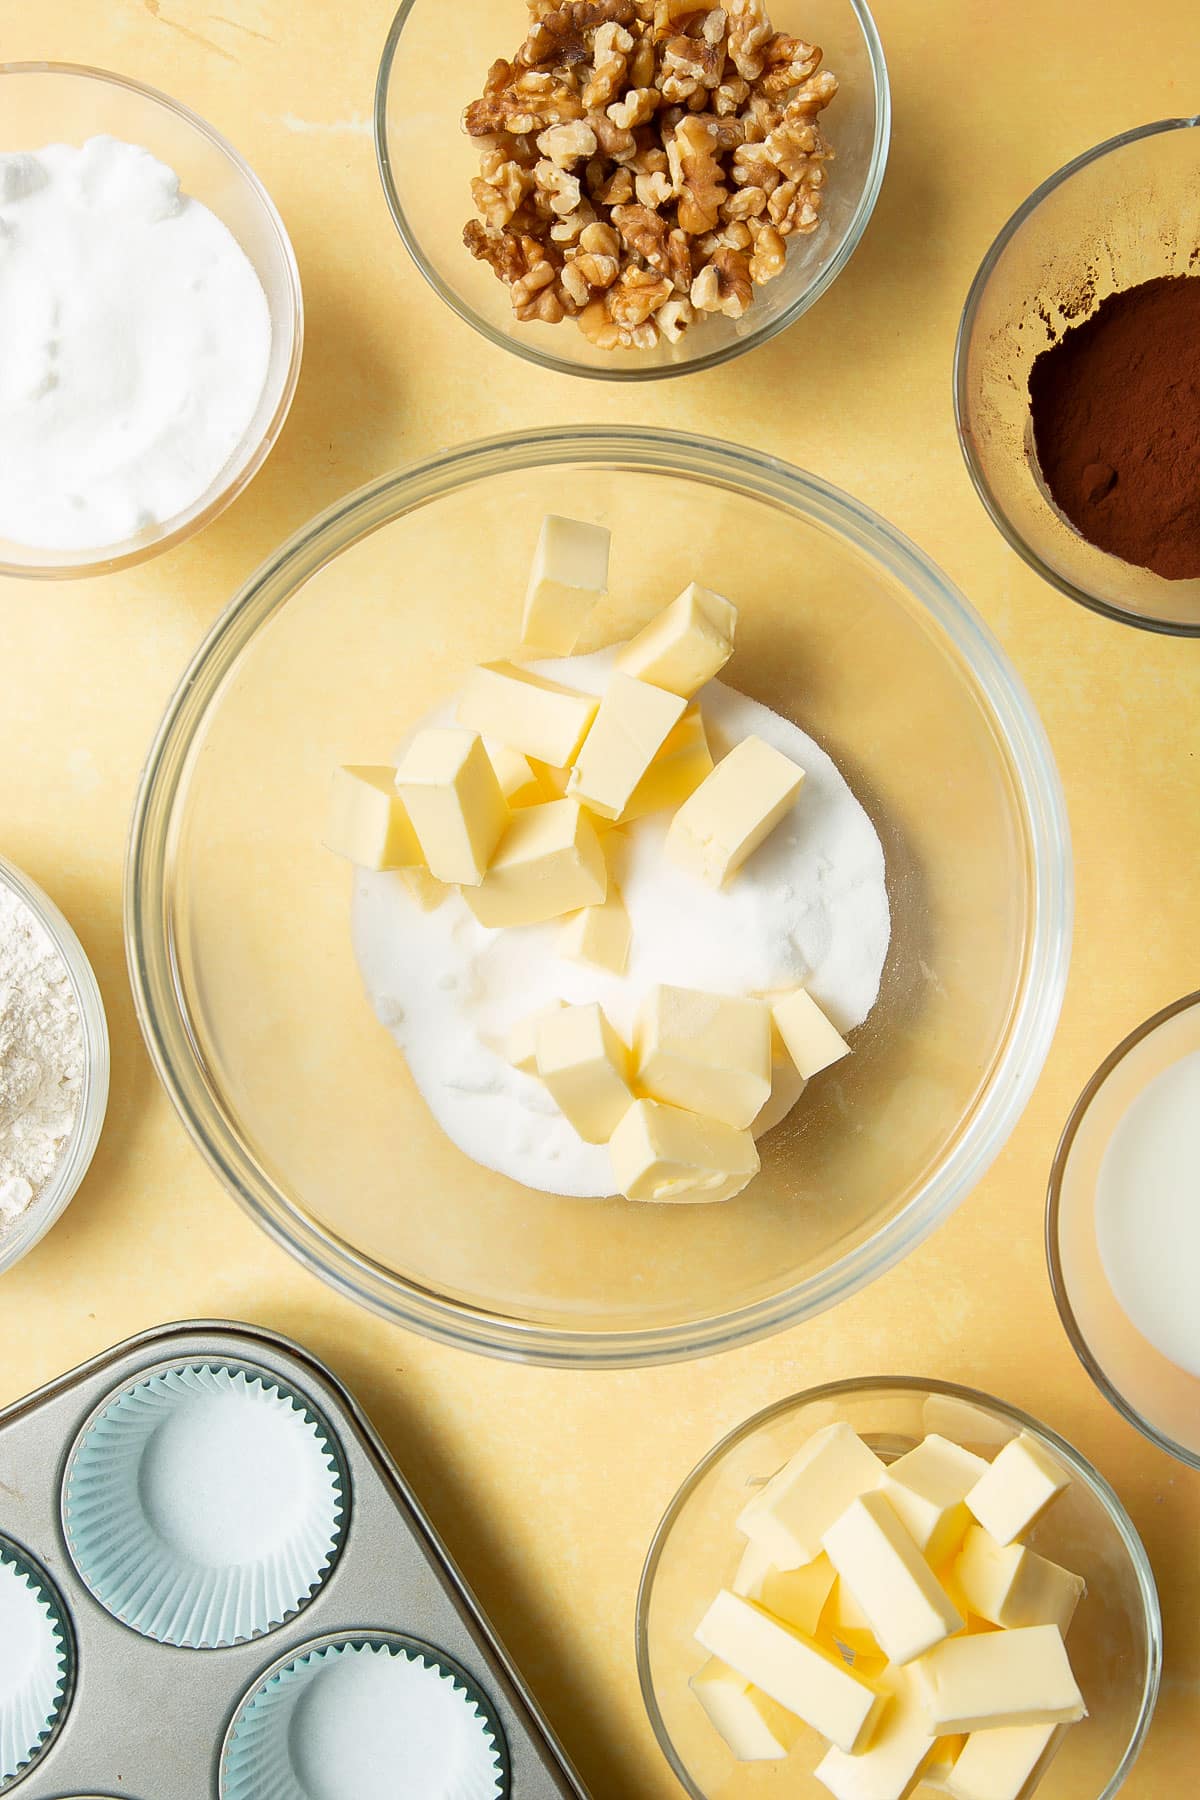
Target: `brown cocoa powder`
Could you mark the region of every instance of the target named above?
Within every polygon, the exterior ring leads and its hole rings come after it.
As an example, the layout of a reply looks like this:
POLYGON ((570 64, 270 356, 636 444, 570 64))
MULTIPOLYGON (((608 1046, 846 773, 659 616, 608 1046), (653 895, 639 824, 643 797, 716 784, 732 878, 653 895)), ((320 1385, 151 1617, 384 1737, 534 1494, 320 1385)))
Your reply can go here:
POLYGON ((1057 505, 1084 538, 1103 550, 1169 579, 1200 579, 1200 276, 1159 278, 1107 297, 1088 320, 1065 331, 1059 342, 1037 356, 1030 374, 1030 392, 1035 446, 1043 477, 1057 505))

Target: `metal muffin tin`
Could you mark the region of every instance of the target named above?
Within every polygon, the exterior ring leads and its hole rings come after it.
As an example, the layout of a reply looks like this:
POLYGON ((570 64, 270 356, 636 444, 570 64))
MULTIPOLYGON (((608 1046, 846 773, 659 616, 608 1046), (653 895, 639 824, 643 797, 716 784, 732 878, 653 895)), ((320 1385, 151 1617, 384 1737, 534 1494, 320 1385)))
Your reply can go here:
POLYGON ((64 1607, 73 1655, 66 1704, 41 1750, 0 1792, 29 1800, 69 1800, 93 1794, 141 1800, 217 1800, 225 1794, 224 1758, 231 1726, 266 1676, 306 1652, 343 1638, 411 1639, 463 1675, 503 1734, 508 1800, 591 1800, 517 1670, 390 1455, 351 1395, 322 1363, 293 1343, 261 1328, 218 1321, 193 1321, 149 1330, 102 1354, 0 1413, 0 1532, 48 1574, 64 1607), (349 1520, 344 1543, 318 1589, 294 1617, 249 1641, 215 1649, 177 1648, 141 1635, 111 1615, 86 1586, 75 1567, 64 1536, 62 1495, 69 1459, 84 1427, 119 1393, 164 1368, 210 1362, 257 1372, 309 1405, 334 1437, 347 1479, 349 1520))

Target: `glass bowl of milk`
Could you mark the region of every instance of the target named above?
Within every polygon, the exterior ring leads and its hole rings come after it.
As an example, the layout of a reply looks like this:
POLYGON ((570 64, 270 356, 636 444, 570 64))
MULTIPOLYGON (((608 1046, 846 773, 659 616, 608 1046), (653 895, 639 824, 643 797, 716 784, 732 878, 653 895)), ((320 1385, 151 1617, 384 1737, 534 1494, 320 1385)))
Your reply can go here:
POLYGON ((1072 1346, 1100 1390, 1125 1418, 1161 1448, 1195 1469, 1200 1465, 1200 996, 1200 991, 1178 1000, 1144 1022, 1107 1056, 1075 1105, 1057 1151, 1050 1180, 1047 1221, 1047 1249, 1055 1298, 1072 1346))
POLYGON ((280 216, 254 172, 212 127, 170 97, 118 75, 70 64, 0 64, 0 339, 7 347, 0 364, 0 573, 50 578, 101 574, 136 564, 192 535, 218 515, 253 478, 278 438, 294 395, 302 353, 303 309, 296 259, 280 216))

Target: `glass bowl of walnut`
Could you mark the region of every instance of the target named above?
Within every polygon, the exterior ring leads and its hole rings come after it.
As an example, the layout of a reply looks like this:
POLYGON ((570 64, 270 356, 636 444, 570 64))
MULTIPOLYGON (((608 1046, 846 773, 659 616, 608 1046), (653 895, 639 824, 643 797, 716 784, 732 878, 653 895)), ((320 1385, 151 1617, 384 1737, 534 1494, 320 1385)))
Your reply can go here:
POLYGON ((553 370, 611 380, 648 380, 718 365, 785 329, 832 285, 862 237, 882 183, 890 132, 890 98, 882 45, 864 0, 728 0, 717 8, 676 0, 457 0, 451 30, 439 0, 403 0, 389 33, 377 85, 374 134, 385 193, 399 233, 421 272, 446 303, 492 342, 553 370))

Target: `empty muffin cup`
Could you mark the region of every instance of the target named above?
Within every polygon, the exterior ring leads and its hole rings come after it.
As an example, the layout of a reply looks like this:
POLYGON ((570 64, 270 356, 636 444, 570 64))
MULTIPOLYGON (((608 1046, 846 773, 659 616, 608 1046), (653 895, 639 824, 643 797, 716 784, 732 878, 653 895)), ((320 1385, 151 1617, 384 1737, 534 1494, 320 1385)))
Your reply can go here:
POLYGON ((149 1639, 181 1647, 209 1650, 265 1635, 300 1611, 328 1578, 344 1538, 349 1510, 349 1479, 332 1434, 307 1402, 255 1368, 202 1363, 159 1370, 106 1402, 85 1426, 69 1458, 62 1505, 65 1536, 78 1572, 96 1599, 116 1618, 149 1639))
POLYGON ((0 1790, 42 1753, 68 1705, 72 1664, 71 1641, 62 1606, 48 1577, 15 1545, 0 1538, 0 1790))
POLYGON ((247 1696, 231 1724, 224 1748, 220 1789, 222 1800, 342 1800, 349 1793, 357 1800, 504 1800, 509 1792, 508 1754, 502 1730, 488 1701, 464 1670, 433 1648, 396 1634, 370 1632, 325 1638, 272 1672, 247 1696))

